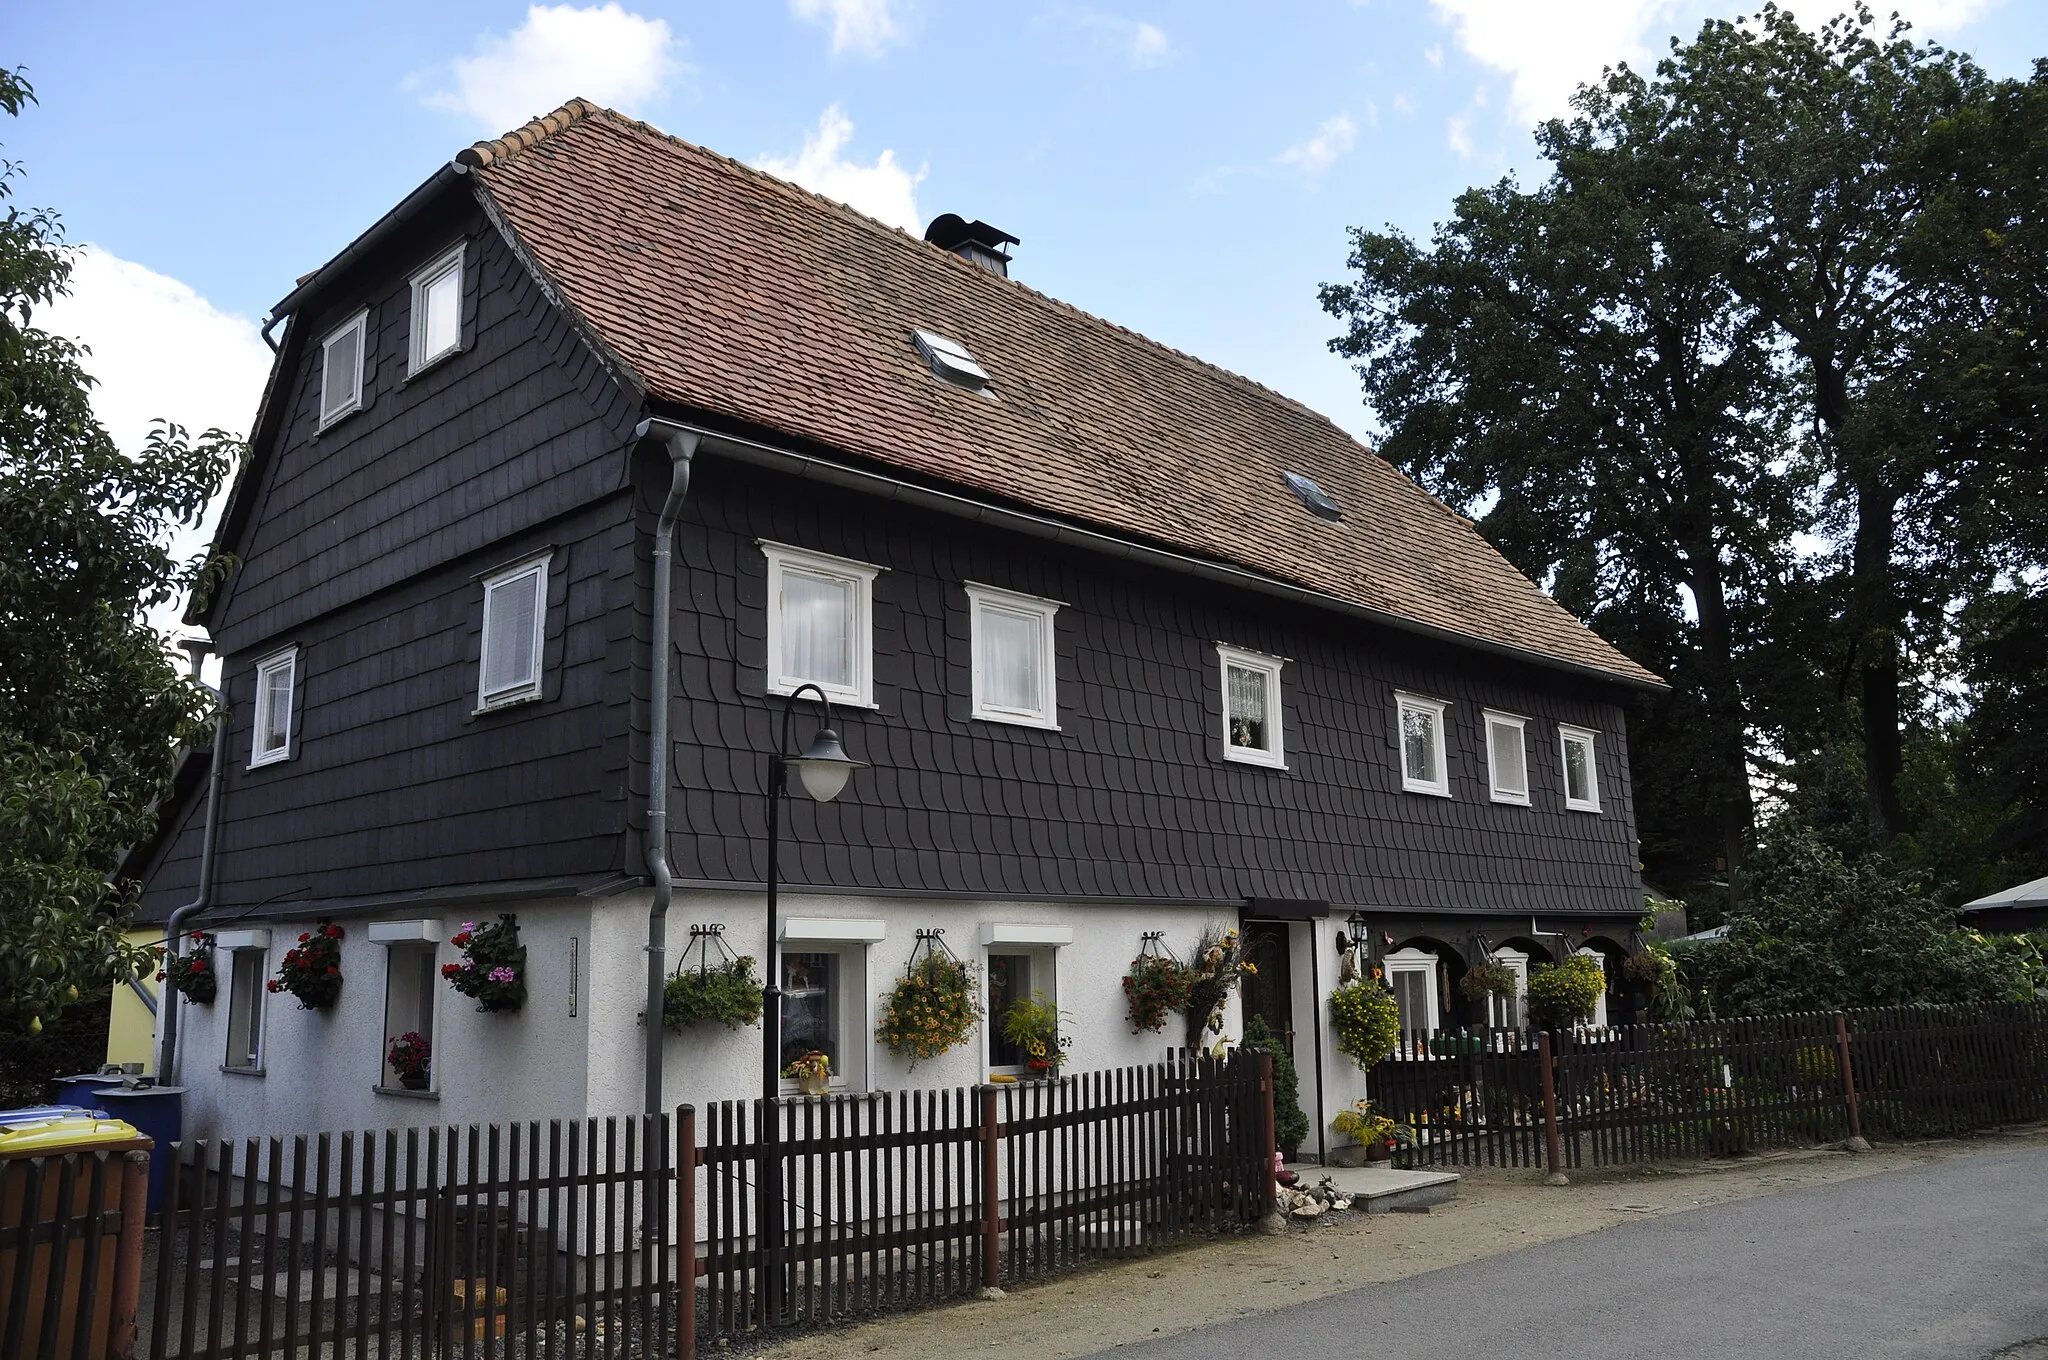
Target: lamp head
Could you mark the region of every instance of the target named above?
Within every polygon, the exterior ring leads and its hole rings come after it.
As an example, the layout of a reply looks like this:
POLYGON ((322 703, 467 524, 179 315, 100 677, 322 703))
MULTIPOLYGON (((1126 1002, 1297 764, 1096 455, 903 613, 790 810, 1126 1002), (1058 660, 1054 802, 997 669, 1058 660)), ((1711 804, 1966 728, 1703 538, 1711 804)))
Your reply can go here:
POLYGON ((817 802, 831 802, 841 793, 854 769, 866 768, 866 763, 854 760, 847 755, 836 733, 829 727, 820 729, 803 755, 788 759, 787 764, 794 769, 805 792, 817 802))

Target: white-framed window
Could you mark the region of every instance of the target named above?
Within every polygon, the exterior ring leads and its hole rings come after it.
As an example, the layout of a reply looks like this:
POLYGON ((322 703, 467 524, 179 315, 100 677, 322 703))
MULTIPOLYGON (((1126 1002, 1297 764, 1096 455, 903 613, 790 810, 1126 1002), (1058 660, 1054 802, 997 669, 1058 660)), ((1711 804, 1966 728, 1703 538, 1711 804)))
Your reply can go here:
MULTIPOLYGON (((1596 1001, 1593 1013, 1587 1024, 1596 1029, 1604 1029, 1608 1027, 1609 1019, 1606 993, 1604 990, 1596 1001)), ((1604 977, 1606 973, 1606 958, 1600 951, 1589 947, 1583 947, 1575 951, 1576 955, 1590 959, 1601 968, 1604 977)))
POLYGON ((1487 709, 1484 713, 1492 801, 1526 806, 1530 802, 1525 730, 1526 718, 1487 709))
POLYGON ((322 378, 319 426, 323 429, 363 406, 363 378, 367 331, 367 311, 361 311, 331 332, 322 342, 322 378))
POLYGON ((485 577, 478 704, 479 711, 541 696, 549 557, 542 555, 485 577))
POLYGON ((1516 975, 1516 991, 1510 998, 1491 993, 1488 998, 1488 1025, 1494 1028, 1520 1030, 1525 1022, 1529 964, 1529 955, 1523 951, 1507 948, 1494 950, 1490 957, 1491 961, 1505 966, 1516 975))
POLYGON ((258 661, 256 672, 255 720, 249 764, 252 768, 288 759, 291 755, 297 648, 293 647, 258 661))
POLYGON ((1596 733, 1589 730, 1561 725, 1559 729, 1566 805, 1568 809, 1597 813, 1600 809, 1596 754, 1596 733))
POLYGON ((409 364, 408 372, 414 374, 460 348, 464 247, 458 244, 411 277, 409 364))
POLYGON ((872 583, 883 568, 762 541, 760 545, 768 563, 767 689, 770 694, 789 694, 805 683, 817 684, 833 701, 872 708, 872 583))
POLYGON ((391 1042, 408 1034, 417 1034, 427 1041, 430 1054, 426 1086, 411 1089, 438 1090, 435 1029, 436 991, 439 981, 435 940, 390 940, 380 942, 386 945, 385 1003, 383 1041, 378 1054, 380 1088, 404 1089, 403 1079, 390 1063, 391 1042))
POLYGON ((226 1046, 222 1066, 230 1071, 257 1072, 262 1070, 262 1034, 267 975, 267 948, 251 946, 226 950, 229 961, 229 987, 226 1046))
POLYGON ((1410 946, 1388 954, 1381 961, 1385 979, 1396 999, 1403 1044, 1414 1047, 1415 1051, 1426 1051, 1426 1040, 1438 1028, 1438 961, 1434 954, 1410 946))
POLYGON ((1057 729, 1058 723, 1054 621, 1060 602, 971 583, 964 583, 969 600, 972 659, 972 714, 973 718, 1057 729))
POLYGON ((1404 693, 1397 693, 1397 729, 1404 790, 1446 797, 1450 795, 1444 734, 1446 702, 1404 693))
MULTIPOLYGON (((857 1092, 865 1088, 868 1021, 866 1002, 867 944, 823 940, 786 942, 779 952, 781 975, 780 1063, 783 1067, 812 1050, 824 1052, 830 1061, 830 1088, 857 1092)), ((784 1081, 784 1090, 795 1091, 795 1082, 784 1081)))
POLYGON ((1016 1002, 1038 998, 1048 1004, 1057 1005, 1057 951, 1052 948, 1007 944, 989 946, 985 960, 986 1006, 984 1028, 986 1032, 986 1061, 990 1071, 1020 1074, 1032 1071, 1027 1052, 1002 1034, 1005 1015, 1016 1002))
POLYGON ((1218 644, 1222 704, 1224 753, 1227 759, 1285 769, 1281 675, 1285 659, 1218 644))

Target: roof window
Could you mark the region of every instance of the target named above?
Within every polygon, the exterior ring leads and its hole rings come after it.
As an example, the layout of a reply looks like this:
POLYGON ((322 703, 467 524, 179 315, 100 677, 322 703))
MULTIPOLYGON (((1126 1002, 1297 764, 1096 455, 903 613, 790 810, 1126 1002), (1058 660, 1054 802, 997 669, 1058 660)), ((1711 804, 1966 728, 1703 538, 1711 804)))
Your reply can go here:
POLYGON ((914 327, 912 333, 918 349, 936 375, 949 382, 976 391, 986 390, 991 378, 964 346, 946 337, 914 327))
POLYGON ((1284 482, 1292 492, 1311 513, 1326 521, 1341 522, 1343 517, 1340 507, 1315 481, 1305 475, 1287 470, 1283 475, 1284 482))

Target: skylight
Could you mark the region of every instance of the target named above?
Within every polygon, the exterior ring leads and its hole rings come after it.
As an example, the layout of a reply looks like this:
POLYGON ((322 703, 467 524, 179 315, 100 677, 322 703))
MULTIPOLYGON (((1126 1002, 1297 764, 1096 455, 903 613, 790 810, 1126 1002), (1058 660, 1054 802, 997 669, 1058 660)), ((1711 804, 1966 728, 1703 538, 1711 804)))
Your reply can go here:
POLYGON ((978 391, 985 389, 991 381, 990 375, 979 364, 965 347, 953 340, 926 330, 914 328, 912 332, 918 349, 938 377, 957 385, 978 391))
POLYGON ((1314 480, 1300 473, 1285 471, 1282 477, 1288 487, 1307 509, 1318 517, 1331 522, 1341 522, 1343 517, 1340 507, 1314 480))

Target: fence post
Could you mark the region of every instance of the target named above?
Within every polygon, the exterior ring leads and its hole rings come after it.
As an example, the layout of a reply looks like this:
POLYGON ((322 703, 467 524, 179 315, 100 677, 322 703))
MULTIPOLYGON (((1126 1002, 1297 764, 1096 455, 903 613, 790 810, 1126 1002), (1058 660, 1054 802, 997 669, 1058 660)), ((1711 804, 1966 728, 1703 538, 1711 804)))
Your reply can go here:
POLYGON ((1561 1142, 1558 1122, 1552 1037, 1548 1029, 1538 1033, 1538 1045, 1544 1115, 1548 1172, 1545 1184, 1561 1186, 1570 1184, 1561 1169, 1561 1142))
POLYGON ((980 1236, 981 1282, 984 1291, 998 1291, 1000 1282, 1000 1243, 1001 1223, 998 1176, 998 1093, 993 1085, 983 1085, 978 1092, 980 1157, 979 1173, 982 1213, 980 1236))
POLYGON ((1262 1051, 1258 1056, 1258 1106, 1260 1118, 1259 1152, 1261 1161, 1259 1180, 1263 1187, 1263 1206, 1260 1218, 1262 1231, 1270 1235, 1287 1232, 1286 1220, 1278 1212, 1278 1169, 1275 1163, 1277 1148, 1275 1089, 1272 1054, 1262 1051))
POLYGON ((1838 1012, 1835 1017, 1836 1042, 1838 1061, 1847 1113, 1850 1136, 1845 1146, 1852 1152, 1868 1152, 1871 1146, 1862 1134, 1860 1123, 1860 1106, 1854 1080, 1850 1035, 1845 1014, 1838 1012))
POLYGON ((696 1111, 694 1105, 683 1104, 676 1111, 677 1143, 677 1174, 676 1207, 678 1309, 677 1322, 677 1360, 695 1360, 697 1333, 696 1173, 699 1159, 696 1132, 696 1111))
MULTIPOLYGON (((123 1155, 120 1176, 120 1224, 112 1288, 111 1320, 108 1335, 108 1354, 115 1360, 132 1360, 137 1338, 137 1320, 143 1269, 144 1233, 150 1152, 133 1151, 123 1155)), ((167 1224, 161 1249, 160 1288, 169 1289, 168 1268, 172 1248, 167 1224)), ((60 1213, 70 1213, 70 1205, 61 1205, 60 1213)), ((100 1231, 96 1224, 89 1231, 100 1231)), ((95 1204, 95 1212, 104 1206, 95 1204)))

